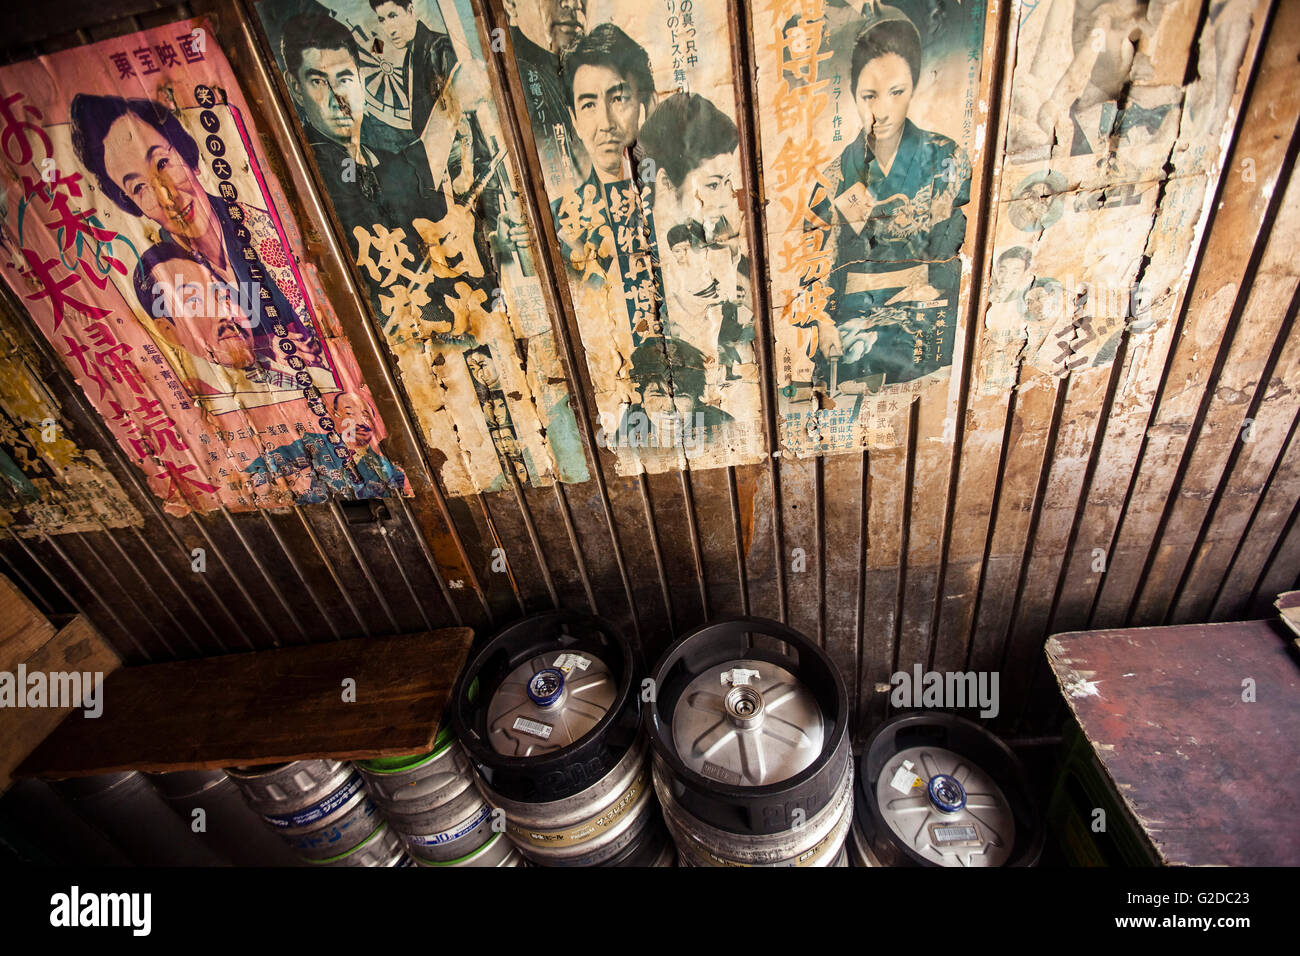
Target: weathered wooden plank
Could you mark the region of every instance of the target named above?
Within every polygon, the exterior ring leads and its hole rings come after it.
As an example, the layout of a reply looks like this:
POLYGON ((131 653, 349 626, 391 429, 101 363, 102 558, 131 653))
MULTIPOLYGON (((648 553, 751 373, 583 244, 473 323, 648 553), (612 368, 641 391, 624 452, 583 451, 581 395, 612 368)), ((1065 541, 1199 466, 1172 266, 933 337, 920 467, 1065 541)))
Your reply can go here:
POLYGON ((482 494, 481 500, 494 525, 500 552, 493 555, 492 566, 504 561, 508 566, 510 575, 517 589, 525 613, 552 608, 542 563, 551 557, 543 555, 530 539, 522 510, 512 488, 507 487, 501 490, 482 494))
POLYGON ((728 469, 691 470, 689 477, 703 564, 706 589, 709 601, 709 617, 715 617, 742 614, 734 528, 728 486, 728 469))
POLYGON ((1035 370, 1019 388, 1012 416, 1005 466, 1002 472, 996 519, 993 525, 978 610, 971 639, 970 666, 979 672, 1000 670, 1005 657, 1027 545, 1041 500, 1044 458, 1050 453, 1054 415, 1060 381, 1035 370))
POLYGON ((820 641, 822 629, 821 618, 825 568, 824 557, 819 548, 819 508, 821 491, 817 487, 818 467, 812 458, 798 459, 784 453, 779 459, 785 548, 781 559, 785 565, 789 606, 788 624, 816 641, 820 641))
POLYGON ((864 552, 862 510, 867 503, 862 494, 862 455, 834 455, 823 459, 823 532, 825 545, 825 576, 823 584, 823 600, 824 648, 837 667, 849 690, 850 704, 856 713, 859 619, 860 569, 864 552))
MULTIPOLYGON (((1293 74, 1296 45, 1300 43, 1300 13, 1293 5, 1281 4, 1269 34, 1274 39, 1262 50, 1260 67, 1237 139, 1225 169, 1238 171, 1246 159, 1258 178, 1253 184, 1238 174, 1225 175, 1211 230, 1204 240, 1201 266, 1186 299, 1186 315, 1163 377, 1163 387, 1143 443, 1115 543, 1107 554, 1107 573, 1098 597, 1093 623, 1104 625, 1125 622, 1134 606, 1150 547, 1157 537, 1168 496, 1233 313, 1231 307, 1241 283, 1250 275, 1251 258, 1240 254, 1243 241, 1254 243, 1274 201, 1267 185, 1276 181, 1295 123, 1295 112, 1275 110, 1276 104, 1294 93, 1293 74)), ((1154 370, 1144 362, 1136 377, 1148 383, 1158 380, 1154 370)), ((1255 32, 1259 33, 1262 18, 1256 15, 1255 32)))
POLYGON ((1047 480, 1039 493, 1040 505, 1035 530, 1017 591, 1001 682, 1025 703, 1034 671, 1041 658, 1042 643, 1050 633, 1050 618, 1070 537, 1078 515, 1084 483, 1093 450, 1097 426, 1106 411, 1105 397, 1116 370, 1112 367, 1086 369, 1070 377, 1054 439, 1054 448, 1047 480))
POLYGON ((1283 592, 1300 588, 1300 503, 1297 504, 1283 530, 1267 565, 1251 594, 1246 610, 1246 614, 1268 614, 1275 596, 1283 592))
POLYGON ((1300 783, 1300 711, 1293 706, 1300 679, 1290 654, 1290 633, 1277 621, 1098 631, 1059 635, 1048 641, 1048 655, 1059 686, 1104 769, 1164 863, 1171 865, 1295 865, 1300 862, 1300 829, 1277 825, 1290 811, 1291 795, 1300 783))
POLYGON ((907 549, 904 558, 907 568, 901 599, 898 658, 900 669, 910 670, 913 663, 928 664, 935 592, 938 585, 939 566, 953 449, 953 408, 943 395, 922 394, 912 410, 914 420, 908 430, 916 437, 909 450, 907 549))
POLYGON ((897 637, 900 615, 901 564, 903 557, 904 516, 907 482, 907 457, 904 447, 869 451, 866 488, 867 526, 866 559, 863 587, 863 609, 861 617, 861 654, 859 694, 859 734, 866 734, 888 715, 888 693, 890 676, 896 669, 897 637))
POLYGON ((0 670, 12 670, 12 665, 27 660, 36 650, 55 636, 56 629, 9 577, 0 574, 0 670))
POLYGON ((704 623, 704 619, 696 563, 696 551, 690 530, 680 478, 677 473, 645 475, 658 540, 663 556, 664 570, 672 596, 674 619, 679 633, 704 623))
POLYGON ((346 641, 123 669, 114 673, 103 686, 103 714, 93 719, 74 713, 18 767, 17 775, 66 777, 133 769, 156 771, 204 769, 322 757, 353 759, 420 753, 430 748, 473 636, 470 628, 452 628, 397 637, 346 641))
POLYGON ((1264 574, 1272 551, 1286 533, 1288 523, 1300 503, 1300 430, 1296 426, 1300 421, 1300 410, 1293 417, 1292 430, 1273 476, 1258 499, 1254 510, 1243 532, 1240 544, 1223 579, 1219 582, 1209 618, 1216 621, 1238 619, 1246 615, 1257 584, 1264 574))
POLYGON ((1292 321, 1289 306, 1296 291, 1300 272, 1294 261, 1294 251, 1300 241, 1300 179, 1291 176, 1289 183, 1274 186, 1283 190, 1283 201, 1269 233, 1250 288, 1238 291, 1243 319, 1227 349, 1226 358, 1216 380, 1206 386, 1195 434, 1184 451, 1163 524, 1137 604, 1137 616, 1143 620, 1167 620, 1173 601, 1178 597, 1183 574, 1196 540, 1210 513, 1233 455, 1254 441, 1263 423, 1246 419, 1257 411, 1257 400, 1275 370, 1294 372, 1296 353, 1291 352, 1292 367, 1279 364, 1273 344, 1286 338, 1292 321))
MULTIPOLYGON (((6 707, 5 733, 0 736, 0 794, 8 789, 13 771, 60 723, 66 716, 86 704, 91 712, 104 706, 104 683, 95 688, 96 675, 102 679, 118 669, 121 663, 114 650, 85 617, 77 616, 72 622, 54 633, 24 656, 16 656, 21 649, 14 644, 1 649, 0 669, 16 674, 21 663, 29 677, 39 672, 44 674, 47 685, 43 706, 15 708, 12 703, 6 707), (76 674, 80 676, 74 685, 81 688, 82 698, 70 701, 56 701, 53 696, 52 674, 76 674)), ((26 695, 28 686, 17 686, 16 693, 26 695)))
POLYGON ((1296 297, 1290 305, 1290 333, 1267 382, 1261 383, 1254 410, 1242 421, 1241 442, 1232 449, 1237 456, 1229 472, 1224 474, 1203 524, 1202 537, 1193 552, 1169 616, 1174 624, 1207 619, 1261 497, 1277 482, 1281 489, 1300 493, 1300 481, 1282 469, 1282 456, 1289 440, 1293 437, 1297 418, 1296 390, 1300 385, 1300 333, 1295 324, 1296 297))
POLYGON ((743 531, 747 529, 745 556, 752 614, 781 621, 783 582, 788 581, 786 552, 783 543, 776 539, 776 510, 773 505, 771 474, 778 471, 778 459, 770 466, 766 464, 744 466, 736 468, 738 508, 743 531))

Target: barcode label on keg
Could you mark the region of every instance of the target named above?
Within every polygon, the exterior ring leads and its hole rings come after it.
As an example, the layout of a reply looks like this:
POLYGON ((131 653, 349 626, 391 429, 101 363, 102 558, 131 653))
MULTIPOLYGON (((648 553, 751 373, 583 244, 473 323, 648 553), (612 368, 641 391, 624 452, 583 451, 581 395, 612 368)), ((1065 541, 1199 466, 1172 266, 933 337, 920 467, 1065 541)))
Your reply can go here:
POLYGON ((568 652, 559 655, 552 666, 561 669, 564 673, 568 674, 575 668, 585 671, 591 665, 591 660, 579 654, 568 652))
POLYGON ((950 845, 958 843, 968 844, 978 842, 978 834, 975 826, 965 825, 954 825, 950 826, 932 826, 931 835, 936 843, 942 845, 950 845))
POLYGON ((513 725, 513 729, 535 736, 544 740, 548 739, 552 732, 553 727, 549 725, 522 717, 517 717, 513 725))

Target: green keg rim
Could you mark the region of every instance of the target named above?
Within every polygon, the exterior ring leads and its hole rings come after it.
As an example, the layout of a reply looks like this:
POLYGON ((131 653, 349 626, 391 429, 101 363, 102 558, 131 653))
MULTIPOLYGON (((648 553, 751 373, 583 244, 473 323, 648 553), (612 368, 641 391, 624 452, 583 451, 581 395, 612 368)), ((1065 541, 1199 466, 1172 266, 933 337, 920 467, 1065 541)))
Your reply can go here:
POLYGON ((478 848, 459 858, 447 861, 431 861, 420 859, 416 861, 419 865, 439 867, 452 866, 461 864, 487 851, 497 840, 504 835, 500 832, 495 832, 487 841, 478 848))
MULTIPOLYGON (((377 773, 396 773, 414 769, 426 762, 442 755, 453 741, 454 737, 450 721, 445 719, 435 738, 432 750, 424 753, 375 758, 356 761, 357 765, 367 770, 377 773)), ((477 697, 479 685, 476 677, 467 691, 471 703, 477 697)))
POLYGON ((336 862, 356 853, 371 842, 379 837, 381 833, 387 829, 387 823, 381 822, 377 828, 365 839, 347 851, 332 857, 322 859, 310 860, 304 858, 304 862, 313 865, 327 865, 336 862))
POLYGON ((451 730, 449 726, 441 729, 435 739, 433 751, 417 754, 375 758, 367 760, 357 761, 358 766, 375 773, 384 774, 393 774, 414 769, 442 755, 451 744, 451 730))

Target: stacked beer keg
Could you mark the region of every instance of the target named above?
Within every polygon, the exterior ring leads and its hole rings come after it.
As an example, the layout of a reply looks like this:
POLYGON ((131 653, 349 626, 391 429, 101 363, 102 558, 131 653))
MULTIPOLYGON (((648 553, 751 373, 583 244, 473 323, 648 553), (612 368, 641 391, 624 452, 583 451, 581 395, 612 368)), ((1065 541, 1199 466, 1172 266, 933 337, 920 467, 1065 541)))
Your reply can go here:
POLYGON ((850 751, 848 694, 831 660, 807 637, 777 622, 756 618, 738 618, 701 627, 685 636, 664 655, 652 675, 654 698, 646 713, 654 753, 654 785, 684 866, 847 866, 845 844, 853 816, 853 764, 850 751))
POLYGON ((417 865, 440 866, 519 866, 524 861, 512 844, 493 829, 492 810, 475 786, 472 768, 462 747, 458 743, 448 725, 437 736, 432 752, 414 756, 360 761, 357 765, 372 798, 417 865))
POLYGON ((1041 855, 1044 839, 1039 811, 1027 787, 1019 760, 1003 742, 969 720, 941 712, 903 714, 876 729, 862 754, 852 843, 856 865, 915 866, 1033 866, 1041 855))
POLYGON ((199 840, 237 865, 266 866, 301 866, 301 861, 264 821, 248 805, 235 781, 221 770, 193 770, 147 774, 160 795, 191 829, 199 840), (197 825, 201 810, 202 827, 197 825))
POLYGON ((295 854, 308 864, 334 866, 388 866, 409 865, 400 836, 388 826, 367 794, 362 777, 351 763, 325 759, 315 759, 263 766, 230 768, 226 772, 236 782, 250 806, 278 832, 295 854))
POLYGON ((650 783, 647 743, 640 731, 641 656, 625 636, 605 620, 571 611, 555 611, 526 619, 502 630, 469 661, 454 691, 452 710, 455 732, 468 755, 482 796, 502 816, 506 835, 530 862, 543 866, 647 865, 672 862, 650 783), (468 692, 477 682, 479 694, 468 692))
POLYGON ((100 831, 114 844, 124 849, 131 860, 141 865, 164 866, 204 866, 227 865, 229 861, 221 851, 202 840, 177 815, 145 774, 135 770, 61 780, 52 784, 52 790, 64 799, 75 813, 100 831))

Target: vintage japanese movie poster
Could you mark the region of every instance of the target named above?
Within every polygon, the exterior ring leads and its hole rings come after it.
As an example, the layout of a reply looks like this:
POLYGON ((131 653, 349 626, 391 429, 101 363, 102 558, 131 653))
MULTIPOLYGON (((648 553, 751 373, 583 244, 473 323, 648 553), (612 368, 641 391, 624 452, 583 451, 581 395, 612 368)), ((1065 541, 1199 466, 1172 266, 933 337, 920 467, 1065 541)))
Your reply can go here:
POLYGON ((481 43, 468 3, 440 0, 263 0, 257 8, 322 180, 368 290, 373 315, 397 361, 415 413, 440 462, 439 474, 450 494, 465 495, 507 487, 512 477, 524 485, 587 480, 585 459, 536 268, 536 262, 488 80, 481 43))
POLYGON ((208 24, 191 19, 0 69, 0 161, 4 277, 105 419, 121 446, 173 514, 323 501, 332 497, 367 498, 406 492, 406 478, 380 449, 384 430, 351 352, 309 268, 300 262, 301 243, 293 222, 276 207, 280 191, 264 160, 241 92, 208 24))
POLYGON ((1000 202, 996 212, 990 297, 982 331, 988 345, 978 377, 981 391, 996 394, 1014 386, 1025 368, 1056 377, 1112 363, 1125 330, 1138 337, 1155 330, 1172 315, 1196 236, 1205 215, 1209 178, 1217 169, 1236 78, 1250 34, 1255 0, 1216 0, 1210 4, 1200 39, 1195 36, 1200 0, 1037 0, 1020 4, 1000 202), (1190 56, 1195 56, 1197 80, 1184 87, 1190 56))
POLYGON ((901 411, 924 389, 947 389, 968 288, 973 162, 984 142, 984 121, 978 105, 986 8, 981 0, 902 0, 890 4, 861 0, 757 0, 752 12, 766 197, 781 446, 800 455, 897 444, 903 439, 901 411))
POLYGON ((544 179, 599 417, 601 444, 614 451, 619 474, 753 462, 764 456, 760 384, 751 296, 751 257, 740 198, 742 184, 729 23, 730 9, 725 0, 661 0, 648 4, 614 0, 508 0, 510 45, 544 179))

